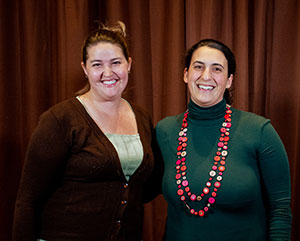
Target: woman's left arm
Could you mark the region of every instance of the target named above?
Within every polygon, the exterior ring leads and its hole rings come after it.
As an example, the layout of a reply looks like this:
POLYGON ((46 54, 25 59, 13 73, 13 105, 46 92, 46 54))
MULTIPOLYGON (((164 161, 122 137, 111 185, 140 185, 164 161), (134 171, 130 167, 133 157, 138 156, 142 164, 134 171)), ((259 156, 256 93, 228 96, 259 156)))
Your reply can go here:
POLYGON ((291 198, 291 188, 289 164, 287 155, 281 139, 269 121, 263 126, 261 134, 261 143, 259 153, 259 164, 262 183, 266 199, 265 201, 267 213, 268 227, 268 240, 275 241, 281 241, 290 240, 291 225, 292 217, 290 204, 291 198))

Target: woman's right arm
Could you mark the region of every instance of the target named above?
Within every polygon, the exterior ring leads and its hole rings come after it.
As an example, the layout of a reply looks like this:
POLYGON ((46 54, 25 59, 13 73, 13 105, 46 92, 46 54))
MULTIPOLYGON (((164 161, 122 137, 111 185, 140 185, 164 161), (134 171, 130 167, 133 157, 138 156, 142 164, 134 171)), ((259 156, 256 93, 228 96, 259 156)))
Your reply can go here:
POLYGON ((30 240, 37 240, 38 226, 40 223, 41 211, 49 193, 54 191, 56 183, 61 179, 63 174, 62 171, 66 162, 66 158, 69 150, 68 140, 66 133, 52 111, 46 111, 41 117, 37 127, 34 132, 29 143, 26 154, 21 181, 16 202, 13 229, 13 241, 30 240))

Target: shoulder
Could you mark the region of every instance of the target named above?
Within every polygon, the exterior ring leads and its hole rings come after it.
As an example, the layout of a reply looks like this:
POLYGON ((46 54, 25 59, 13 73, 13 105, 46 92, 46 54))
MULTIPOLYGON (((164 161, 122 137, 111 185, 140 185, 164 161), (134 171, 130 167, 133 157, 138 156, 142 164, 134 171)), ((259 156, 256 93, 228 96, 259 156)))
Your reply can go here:
POLYGON ((53 116, 58 119, 71 118, 72 118, 80 113, 80 108, 84 109, 83 108, 79 102, 77 101, 75 97, 68 99, 58 103, 54 105, 47 110, 41 114, 41 118, 49 116, 53 116))
POLYGON ((252 127, 262 127, 269 123, 270 123, 270 119, 268 119, 264 117, 254 113, 232 108, 232 119, 233 121, 237 121, 241 124, 247 125, 249 128, 252 127))
POLYGON ((168 116, 159 121, 156 126, 156 130, 159 131, 167 131, 175 128, 179 129, 178 128, 182 122, 183 114, 185 113, 183 113, 176 115, 172 116, 168 116))
POLYGON ((142 132, 144 131, 145 132, 152 135, 153 131, 153 124, 151 115, 142 107, 139 105, 135 103, 128 101, 135 115, 135 116, 139 131, 142 132))
POLYGON ((151 118, 149 112, 147 111, 141 106, 133 102, 129 101, 128 102, 131 106, 135 114, 135 115, 139 115, 140 117, 148 119, 151 118))

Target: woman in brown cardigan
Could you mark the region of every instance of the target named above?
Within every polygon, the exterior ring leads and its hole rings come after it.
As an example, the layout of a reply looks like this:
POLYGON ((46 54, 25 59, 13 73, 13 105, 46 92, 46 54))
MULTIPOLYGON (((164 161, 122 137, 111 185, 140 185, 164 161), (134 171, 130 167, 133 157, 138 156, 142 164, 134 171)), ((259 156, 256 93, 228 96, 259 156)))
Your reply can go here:
POLYGON ((123 99, 122 94, 127 85, 132 61, 129 55, 125 37, 125 26, 120 21, 118 26, 112 28, 103 26, 90 34, 85 41, 82 50, 82 68, 88 80, 88 85, 75 97, 67 100, 54 106, 42 114, 38 125, 32 136, 27 152, 24 168, 16 204, 13 234, 13 240, 46 240, 50 241, 75 240, 87 241, 102 240, 141 240, 141 235, 143 215, 143 201, 150 200, 155 195, 148 187, 154 186, 154 181, 149 180, 154 167, 153 153, 151 148, 152 134, 152 122, 150 117, 138 106, 123 99), (143 189, 145 189, 148 196, 143 195, 143 189), (145 188, 147 181, 149 185, 145 188))

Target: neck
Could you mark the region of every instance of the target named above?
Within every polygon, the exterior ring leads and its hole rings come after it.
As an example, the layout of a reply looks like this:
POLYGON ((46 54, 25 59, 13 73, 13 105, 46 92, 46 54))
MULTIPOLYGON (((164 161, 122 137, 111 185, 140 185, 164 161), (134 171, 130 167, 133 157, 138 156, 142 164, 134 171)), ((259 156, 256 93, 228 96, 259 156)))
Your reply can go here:
POLYGON ((94 109, 98 112, 103 112, 107 114, 112 116, 118 114, 120 111, 123 105, 122 105, 124 101, 121 97, 116 99, 110 100, 105 100, 100 98, 94 94, 90 91, 80 97, 86 104, 94 109))
POLYGON ((189 113, 189 119, 197 121, 202 121, 209 120, 209 121, 218 119, 223 118, 224 112, 226 108, 226 102, 224 98, 222 101, 213 106, 209 107, 201 107, 191 100, 190 101, 188 105, 189 113))

